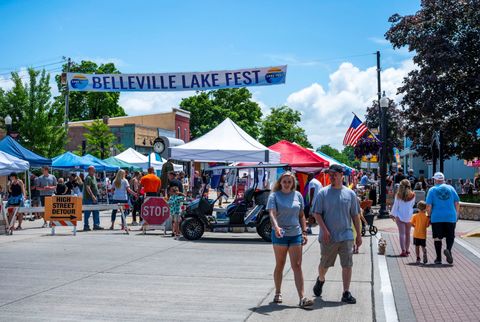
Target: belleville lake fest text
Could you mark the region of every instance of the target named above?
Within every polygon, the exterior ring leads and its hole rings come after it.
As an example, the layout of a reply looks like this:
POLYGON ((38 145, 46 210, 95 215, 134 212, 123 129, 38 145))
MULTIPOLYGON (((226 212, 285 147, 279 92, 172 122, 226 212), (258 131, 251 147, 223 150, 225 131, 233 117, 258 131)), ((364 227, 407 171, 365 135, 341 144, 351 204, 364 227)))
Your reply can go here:
POLYGON ((184 73, 137 74, 95 74, 67 73, 67 81, 70 90, 77 91, 169 91, 200 90, 254 86, 274 85, 284 83, 286 76, 286 66, 279 66, 277 67, 271 67, 223 71, 184 73))

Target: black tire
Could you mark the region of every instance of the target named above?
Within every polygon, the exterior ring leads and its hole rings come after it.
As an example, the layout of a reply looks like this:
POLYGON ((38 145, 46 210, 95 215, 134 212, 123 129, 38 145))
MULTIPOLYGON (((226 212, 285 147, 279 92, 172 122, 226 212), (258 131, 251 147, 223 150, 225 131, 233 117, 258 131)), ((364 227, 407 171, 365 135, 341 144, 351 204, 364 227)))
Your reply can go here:
POLYGON ((202 222, 197 218, 190 217, 182 221, 181 228, 182 233, 184 237, 188 240, 197 240, 201 238, 203 236, 204 232, 204 226, 202 222))
POLYGON ((377 227, 372 225, 371 227, 370 225, 369 231, 371 235, 376 235, 378 231, 377 227))
POLYGON ((263 240, 267 242, 271 242, 271 233, 272 229, 271 227, 271 223, 269 219, 266 219, 261 222, 259 226, 257 226, 257 232, 263 240))
POLYGON ((361 231, 361 235, 364 236, 365 236, 366 232, 364 225, 363 227, 362 225, 361 231))

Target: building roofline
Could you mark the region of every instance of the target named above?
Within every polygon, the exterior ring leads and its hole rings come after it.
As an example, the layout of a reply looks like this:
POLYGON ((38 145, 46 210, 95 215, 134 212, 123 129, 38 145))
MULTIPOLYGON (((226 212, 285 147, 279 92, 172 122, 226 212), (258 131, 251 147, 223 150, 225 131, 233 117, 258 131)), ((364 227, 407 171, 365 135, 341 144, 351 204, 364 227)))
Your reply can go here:
MULTIPOLYGON (((181 116, 185 116, 189 118, 191 113, 188 111, 184 110, 180 108, 172 107, 172 111, 168 112, 153 113, 149 114, 135 115, 131 115, 115 117, 109 117, 109 120, 117 120, 136 117, 145 117, 162 114, 168 114, 174 112, 179 112, 179 114, 187 114, 181 116)), ((95 120, 96 119, 91 119, 89 120, 75 121, 71 121, 67 124, 72 125, 81 124, 94 122, 95 120)))

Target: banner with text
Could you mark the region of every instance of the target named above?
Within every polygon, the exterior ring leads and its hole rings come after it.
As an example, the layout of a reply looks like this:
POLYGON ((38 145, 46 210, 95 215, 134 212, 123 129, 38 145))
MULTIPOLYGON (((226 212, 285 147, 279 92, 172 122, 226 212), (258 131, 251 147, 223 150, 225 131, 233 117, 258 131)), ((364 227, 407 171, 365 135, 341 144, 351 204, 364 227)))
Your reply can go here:
POLYGON ((67 73, 67 80, 69 91, 86 91, 109 92, 134 91, 186 91, 209 90, 228 88, 235 88, 251 86, 264 86, 281 84, 285 83, 286 77, 287 65, 282 66, 257 68, 235 70, 182 73, 137 74, 99 74, 67 73))

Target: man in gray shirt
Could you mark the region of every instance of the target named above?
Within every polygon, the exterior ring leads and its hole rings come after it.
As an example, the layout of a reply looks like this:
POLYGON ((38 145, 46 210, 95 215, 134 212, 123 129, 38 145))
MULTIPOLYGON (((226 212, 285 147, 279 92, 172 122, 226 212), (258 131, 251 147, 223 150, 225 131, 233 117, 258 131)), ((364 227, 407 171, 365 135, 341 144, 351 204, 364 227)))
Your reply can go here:
POLYGON ((331 165, 328 172, 331 183, 332 184, 320 190, 315 199, 312 211, 315 218, 320 227, 319 239, 321 251, 321 258, 319 268, 319 276, 313 289, 315 295, 320 297, 328 268, 334 266, 337 255, 339 255, 342 268, 343 291, 342 302, 351 304, 355 304, 356 300, 351 294, 349 290, 352 272, 353 260, 353 246, 354 240, 352 226, 352 219, 354 224, 356 232, 356 237, 355 242, 358 248, 362 243, 360 224, 360 206, 356 195, 353 190, 349 189, 343 185, 343 167, 339 165, 331 165))
MULTIPOLYGON (((41 176, 37 177, 35 181, 36 189, 39 193, 40 200, 41 206, 45 206, 45 196, 51 196, 54 194, 57 184, 57 180, 55 176, 49 173, 49 166, 43 166, 42 169, 43 174, 41 176)), ((48 226, 45 220, 44 220, 43 228, 48 226)))

